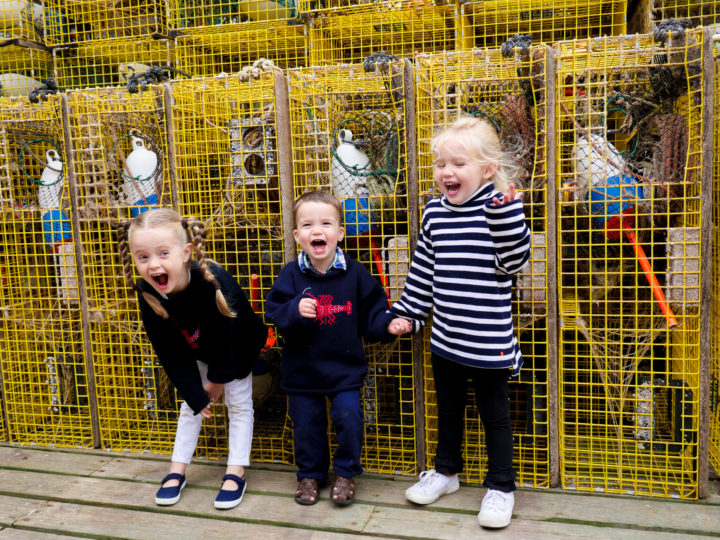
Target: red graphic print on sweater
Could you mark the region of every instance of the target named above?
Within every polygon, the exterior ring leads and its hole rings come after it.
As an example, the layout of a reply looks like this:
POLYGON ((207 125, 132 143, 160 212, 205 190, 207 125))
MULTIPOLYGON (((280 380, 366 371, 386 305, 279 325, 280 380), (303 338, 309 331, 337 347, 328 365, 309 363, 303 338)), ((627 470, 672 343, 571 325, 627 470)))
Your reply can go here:
POLYGON ((319 321, 319 325, 334 325, 336 321, 335 314, 344 312, 349 316, 352 311, 352 305, 350 301, 347 301, 345 305, 333 305, 333 295, 320 295, 317 298, 311 294, 308 295, 316 300, 316 315, 315 320, 319 321))

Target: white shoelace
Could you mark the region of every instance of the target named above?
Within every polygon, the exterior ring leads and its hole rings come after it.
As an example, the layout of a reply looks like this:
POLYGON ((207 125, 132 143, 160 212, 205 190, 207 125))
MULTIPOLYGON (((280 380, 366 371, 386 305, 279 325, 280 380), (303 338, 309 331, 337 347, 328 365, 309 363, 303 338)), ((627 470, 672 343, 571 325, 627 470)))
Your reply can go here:
POLYGON ((501 491, 493 490, 487 496, 483 502, 486 509, 490 511, 497 512, 501 511, 505 513, 506 509, 508 501, 501 491))

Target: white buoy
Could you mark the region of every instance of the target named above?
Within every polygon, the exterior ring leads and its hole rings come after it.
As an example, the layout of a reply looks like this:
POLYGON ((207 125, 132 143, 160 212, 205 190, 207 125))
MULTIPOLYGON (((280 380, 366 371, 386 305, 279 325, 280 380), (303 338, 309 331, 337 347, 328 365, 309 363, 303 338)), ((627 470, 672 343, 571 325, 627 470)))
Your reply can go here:
POLYGON ((157 204, 158 200, 156 189, 156 183, 159 177, 158 158, 155 152, 146 148, 143 138, 132 136, 132 143, 133 150, 126 159, 126 168, 123 188, 126 204, 132 207, 131 212, 134 217, 157 204))
POLYGON ((576 184, 581 190, 578 198, 585 199, 588 187, 605 185, 609 177, 622 176, 622 171, 626 169, 624 160, 614 145, 599 135, 591 134, 590 139, 580 136, 572 151, 572 158, 576 167, 576 184))
POLYGON ((370 161, 367 155, 352 144, 353 134, 349 129, 339 129, 337 135, 338 144, 331 163, 331 175, 334 195, 340 198, 344 209, 344 218, 347 236, 355 236, 369 231, 369 192, 365 180, 370 161))
POLYGON ((32 21, 34 26, 41 30, 43 27, 43 6, 33 3, 32 0, 0 0, 0 28, 7 29, 17 27, 22 27, 26 25, 29 9, 32 9, 32 21))
POLYGON ((30 77, 21 74, 9 72, 0 74, 0 96, 12 97, 13 96, 28 96, 32 90, 41 86, 40 82, 30 77))

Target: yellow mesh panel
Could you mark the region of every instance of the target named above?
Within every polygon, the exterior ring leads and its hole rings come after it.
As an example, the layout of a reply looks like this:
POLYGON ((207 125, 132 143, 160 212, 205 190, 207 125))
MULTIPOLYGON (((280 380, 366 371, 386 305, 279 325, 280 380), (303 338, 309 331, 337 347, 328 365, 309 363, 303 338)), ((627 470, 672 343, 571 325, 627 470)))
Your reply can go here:
POLYGON ((484 0, 467 2, 460 5, 459 21, 462 47, 469 48, 477 46, 484 47, 498 47, 515 34, 531 34, 534 42, 552 43, 556 41, 606 35, 618 35, 626 32, 625 17, 627 6, 627 0, 484 0))
POLYGON ((50 52, 35 48, 30 48, 13 45, 7 45, 1 48, 0 61, 0 96, 10 97, 15 96, 27 96, 34 89, 40 86, 42 80, 53 75, 53 60, 50 52))
MULTIPOLYGON (((314 189, 332 190, 343 204, 346 235, 341 248, 364 265, 381 282, 392 302, 400 298, 409 264, 407 178, 408 161, 414 157, 407 155, 405 125, 405 94, 402 63, 393 63, 384 71, 365 72, 360 65, 333 66, 291 70, 288 74, 290 89, 290 105, 295 195, 314 189), (343 151, 337 152, 340 144, 354 145, 367 158, 364 164, 343 160, 343 151)), ((363 465, 367 471, 410 474, 416 472, 413 354, 410 338, 405 337, 389 345, 366 346, 369 368, 361 396, 365 415, 365 442, 363 450, 363 465)))
POLYGON ((40 1, 36 3, 32 0, 15 0, 11 1, 5 1, 0 4, 0 42, 17 38, 25 39, 40 43, 43 43, 43 8, 40 1))
POLYGON ((455 49, 455 21, 453 8, 449 6, 430 6, 418 9, 402 4, 399 8, 396 2, 375 2, 349 11, 333 12, 323 17, 313 18, 310 27, 310 60, 312 65, 361 62, 371 53, 383 52, 400 57, 412 57, 415 52, 434 52, 455 49))
MULTIPOLYGON (((269 73, 256 80, 244 81, 237 76, 178 82, 173 85, 175 140, 177 155, 177 181, 179 211, 186 216, 193 216, 204 221, 208 230, 206 247, 208 255, 237 278, 258 314, 264 313, 264 300, 284 262, 282 218, 280 196, 275 97, 273 75, 269 73)), ((287 413, 286 395, 279 387, 279 348, 274 348, 256 365, 253 384, 255 418, 252 459, 256 461, 290 463, 292 459, 292 432, 287 413)), ((224 432, 216 443, 223 452, 228 447, 224 432)))
POLYGON ((177 67, 193 76, 211 76, 223 73, 236 73, 246 66, 250 66, 261 58, 270 60, 279 67, 284 69, 307 65, 307 29, 302 25, 289 25, 281 23, 257 23, 249 25, 236 25, 231 28, 224 27, 195 30, 177 38, 177 67))
MULTIPOLYGON (((714 133, 713 199, 712 219, 714 226, 712 230, 712 278, 711 321, 720 321, 720 229, 717 225, 720 221, 720 39, 715 37, 713 51, 714 81, 714 113, 713 117, 714 133)), ((711 362, 710 385, 710 422, 709 449, 710 463, 716 471, 720 470, 720 324, 711 324, 711 362)))
POLYGON ((44 0, 45 10, 45 42, 51 46, 64 46, 69 44, 127 38, 149 37, 154 34, 168 35, 165 0, 149 0, 125 2, 109 2, 105 0, 44 0))
POLYGON ((290 20, 297 16, 297 0, 244 0, 240 2, 236 0, 167 0, 172 28, 183 30, 211 27, 219 27, 235 25, 242 23, 265 22, 275 21, 282 24, 290 24, 290 20))
POLYGON ((9 422, 9 438, 19 443, 91 448, 93 440, 89 406, 88 376, 85 363, 74 240, 77 232, 72 225, 72 215, 65 172, 66 154, 62 128, 59 96, 55 96, 41 105, 31 105, 25 100, 0 99, 0 208, 3 214, 0 226, 0 263, 3 285, 0 289, 0 304, 3 310, 0 361, 3 376, 4 402, 9 422))
POLYGON ((559 176, 559 236, 561 471, 563 487, 570 489, 688 498, 697 498, 699 327, 700 244, 701 172, 701 56, 702 32, 689 30, 683 38, 669 39, 663 46, 644 35, 558 43, 559 66, 558 81, 557 157, 559 176))
POLYGON ((174 44, 168 40, 156 40, 148 39, 126 39, 88 43, 75 47, 53 48, 57 84, 65 88, 86 88, 125 85, 132 76, 146 72, 151 66, 174 67, 174 44))
MULTIPOLYGON (((522 192, 527 223, 532 230, 532 261, 527 270, 518 275, 513 307, 514 323, 525 361, 520 377, 510 384, 510 409, 515 438, 514 461, 520 484, 537 487, 549 487, 548 392, 548 339, 547 316, 548 299, 547 184, 546 99, 544 91, 546 72, 546 47, 539 45, 532 47, 527 56, 503 57, 499 50, 457 52, 434 55, 420 55, 416 58, 418 153, 421 201, 440 195, 434 183, 430 141, 435 131, 449 124, 460 115, 469 114, 489 121, 498 131, 504 149, 514 155, 520 171, 514 185, 522 192)), ((466 412, 464 453, 466 482, 482 482, 486 468, 484 434, 470 389, 466 412)), ((437 442, 437 412, 430 360, 429 330, 425 336, 425 401, 427 455, 433 457, 437 442)))

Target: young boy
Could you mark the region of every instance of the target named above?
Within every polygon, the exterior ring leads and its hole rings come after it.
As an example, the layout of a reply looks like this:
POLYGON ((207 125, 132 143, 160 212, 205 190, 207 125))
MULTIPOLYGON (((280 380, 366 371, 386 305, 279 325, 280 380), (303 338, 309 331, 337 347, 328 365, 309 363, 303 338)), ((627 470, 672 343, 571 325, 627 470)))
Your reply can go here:
POLYGON ((330 459, 327 432, 326 396, 332 403, 331 417, 336 432, 337 448, 332 458, 336 476, 331 495, 333 503, 340 506, 352 504, 355 494, 354 477, 362 472, 360 461, 364 430, 363 413, 360 402, 360 392, 367 369, 367 360, 363 350, 362 337, 374 341, 391 341, 408 322, 403 320, 399 326, 387 310, 387 296, 377 280, 358 262, 344 255, 338 246, 344 235, 341 219, 342 206, 329 192, 313 191, 300 196, 294 203, 294 238, 302 249, 297 259, 283 267, 266 300, 266 317, 276 324, 285 341, 281 363, 282 385, 289 395, 289 412, 294 428, 295 461, 298 467, 295 501, 303 506, 317 503, 319 488, 327 482, 330 459))

